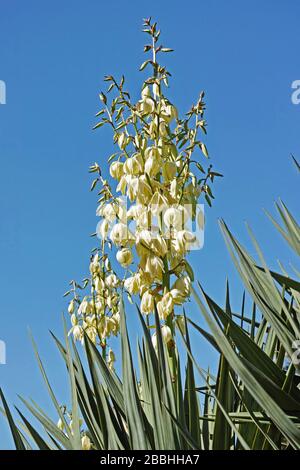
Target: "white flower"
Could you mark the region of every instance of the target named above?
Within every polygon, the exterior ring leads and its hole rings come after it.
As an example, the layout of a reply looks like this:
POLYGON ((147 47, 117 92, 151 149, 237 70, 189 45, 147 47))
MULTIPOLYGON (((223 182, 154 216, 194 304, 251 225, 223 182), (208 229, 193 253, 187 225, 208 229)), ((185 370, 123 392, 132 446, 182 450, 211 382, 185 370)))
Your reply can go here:
POLYGON ((113 243, 118 246, 124 244, 128 241, 129 237, 129 235, 128 226, 121 222, 116 224, 115 224, 112 230, 111 229, 110 237, 113 243))
POLYGON ((132 295, 136 295, 139 291, 139 283, 137 275, 133 275, 135 276, 128 277, 124 282, 124 286, 127 291, 132 295))
POLYGON ((73 314, 75 309, 75 301, 73 298, 69 304, 68 308, 68 312, 69 314, 73 314))
POLYGON ((171 292, 167 292, 157 304, 157 309, 160 319, 165 319, 172 313, 174 306, 174 300, 172 296, 171 292))
POLYGON ((117 162, 113 162, 110 166, 110 175, 114 178, 118 180, 120 180, 124 173, 124 167, 123 169, 124 164, 122 162, 116 161, 117 162))
POLYGON ((196 236, 193 233, 186 230, 181 230, 176 233, 176 238, 172 241, 173 243, 174 248, 177 253, 184 254, 189 250, 190 250, 197 240, 196 236))
POLYGON ((127 159, 124 164, 124 173, 128 175, 138 176, 138 175, 142 173, 143 169, 143 161, 140 155, 141 154, 136 154, 136 155, 127 159))
POLYGON ((152 294, 148 291, 146 291, 143 295, 141 301, 140 308, 142 313, 145 314, 150 314, 154 309, 154 299, 152 294))
POLYGON ((141 95, 142 99, 143 99, 147 98, 151 96, 151 94, 149 86, 145 86, 142 90, 141 95))
POLYGON ((97 228, 97 232, 100 236, 102 240, 106 240, 110 225, 109 221, 105 219, 103 219, 100 224, 99 224, 97 228))
POLYGON ((121 265, 121 266, 125 268, 129 266, 132 262, 133 258, 133 255, 130 249, 128 248, 124 248, 120 250, 119 250, 116 255, 117 260, 121 265))
POLYGON ((121 150, 125 149, 129 142, 129 141, 125 133, 121 133, 118 138, 118 144, 121 150))
POLYGON ((79 315, 84 314, 82 315, 89 314, 91 310, 91 306, 86 297, 85 297, 81 303, 78 309, 78 313, 79 315))
POLYGON ((190 292, 191 285, 191 281, 189 277, 190 276, 182 276, 175 281, 172 287, 172 289, 177 289, 181 292, 183 296, 189 296, 190 292))
MULTIPOLYGON (((172 336, 171 329, 166 325, 165 325, 161 327, 161 332, 162 338, 166 345, 172 340, 172 336)), ((152 336, 152 342, 153 346, 156 351, 158 350, 158 344, 157 333, 155 332, 152 336)))
POLYGON ((83 336, 83 330, 81 326, 77 325, 75 325, 72 330, 73 336, 75 340, 82 340, 83 336))
POLYGON ((162 167, 162 174, 164 178, 164 180, 168 182, 174 179, 176 175, 177 171, 177 168, 175 162, 168 161, 164 163, 162 167))
POLYGON ((176 230, 182 230, 187 220, 187 215, 186 210, 181 206, 177 206, 179 207, 171 207, 166 210, 163 217, 165 225, 169 228, 171 227, 175 229, 176 230))
POLYGON ((86 451, 91 449, 92 445, 90 439, 87 435, 84 435, 81 439, 82 450, 85 450, 86 451))
POLYGON ((109 288, 113 288, 117 286, 118 284, 118 280, 116 275, 114 274, 109 274, 105 279, 105 283, 109 288))
POLYGON ((105 287, 105 285, 103 279, 98 276, 94 280, 94 284, 96 292, 98 292, 98 293, 103 291, 105 287))

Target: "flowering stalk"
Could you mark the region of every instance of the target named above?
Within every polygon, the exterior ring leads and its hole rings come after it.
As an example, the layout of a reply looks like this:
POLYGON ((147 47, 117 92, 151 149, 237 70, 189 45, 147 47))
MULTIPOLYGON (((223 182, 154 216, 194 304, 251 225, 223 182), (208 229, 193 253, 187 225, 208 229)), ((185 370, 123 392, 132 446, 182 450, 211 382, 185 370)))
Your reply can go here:
MULTIPOLYGON (((199 138, 199 131, 206 135, 204 92, 183 118, 179 118, 177 109, 165 95, 170 73, 157 60, 158 55, 172 50, 158 44, 160 33, 156 24, 147 18, 144 22, 144 32, 151 37, 151 43, 145 45, 144 52, 151 52, 151 58, 146 60, 139 69, 143 70, 152 65, 152 74, 143 82, 140 101, 132 102, 129 92, 124 89, 125 80, 123 76, 119 83, 112 75, 104 77, 109 86, 106 93, 99 93, 103 108, 96 114, 100 119, 94 129, 107 125, 112 129, 114 142, 118 150, 108 158, 110 177, 118 183, 114 190, 104 178, 99 165, 95 163, 89 170, 96 175, 91 189, 99 188, 97 214, 102 218, 97 233, 102 241, 92 258, 90 268, 91 278, 84 283, 91 286, 91 295, 80 299, 72 288, 74 296, 69 308, 73 325, 72 330, 75 339, 81 339, 84 330, 95 344, 100 344, 109 363, 113 368, 114 356, 112 350, 107 357, 106 348, 108 337, 119 332, 119 303, 121 295, 126 292, 130 301, 137 294, 140 299, 140 310, 147 318, 147 324, 151 327, 149 318, 156 306, 162 327, 162 332, 174 364, 175 352, 175 325, 182 320, 182 306, 189 298, 193 272, 187 260, 187 254, 198 242, 194 233, 187 229, 187 225, 196 218, 196 209, 200 196, 204 195, 209 206, 213 197, 210 184, 219 173, 214 172, 210 164, 206 170, 195 155, 198 150, 208 160, 208 152, 205 144, 199 138), (124 271, 124 276, 119 277, 112 268, 105 250, 117 248, 116 259, 124 271), (114 93, 109 105, 108 94, 114 93), (126 207, 128 199, 131 207, 126 207)), ((156 344, 156 334, 152 343, 156 344)))

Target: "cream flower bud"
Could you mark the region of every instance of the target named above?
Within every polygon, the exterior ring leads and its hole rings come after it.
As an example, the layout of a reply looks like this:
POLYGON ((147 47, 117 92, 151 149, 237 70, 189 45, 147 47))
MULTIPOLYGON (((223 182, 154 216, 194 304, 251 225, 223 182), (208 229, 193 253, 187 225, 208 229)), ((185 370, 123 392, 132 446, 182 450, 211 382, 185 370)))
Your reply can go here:
POLYGON ((172 339, 172 335, 170 327, 166 326, 168 325, 163 325, 165 326, 162 326, 161 331, 162 337, 165 343, 168 344, 172 339))
POLYGON ((165 212, 163 217, 165 225, 169 228, 172 227, 176 229, 176 230, 180 230, 183 228, 184 222, 184 214, 182 210, 178 208, 173 207, 169 207, 165 212))
POLYGON ((176 162, 167 161, 169 162, 165 162, 162 167, 162 173, 165 181, 169 182, 175 178, 177 171, 177 167, 175 163, 176 162))
POLYGON ((126 173, 128 175, 137 176, 141 174, 143 170, 141 159, 138 157, 137 156, 128 158, 124 164, 124 173, 126 173))
POLYGON ((159 97, 160 95, 160 88, 158 84, 156 83, 154 83, 152 88, 153 90, 153 94, 155 97, 159 97))
POLYGON ((120 222, 120 223, 115 224, 110 234, 110 237, 113 243, 118 246, 122 244, 125 244, 129 239, 129 232, 128 228, 125 224, 120 222))
POLYGON ((109 369, 112 370, 114 370, 114 364, 116 360, 115 355, 112 349, 110 349, 108 353, 108 361, 107 361, 109 369))
POLYGON ((139 283, 137 275, 133 275, 135 276, 128 277, 124 282, 124 286, 127 291, 132 295, 134 295, 138 294, 139 290, 139 283))
POLYGON ((121 266, 125 268, 129 266, 132 262, 133 258, 133 255, 130 249, 128 248, 124 248, 120 250, 119 250, 116 255, 117 260, 121 265, 121 266))
POLYGON ((170 186, 170 193, 173 198, 176 199, 176 198, 178 194, 178 183, 176 178, 174 178, 171 183, 170 186))
POLYGON ((77 340, 81 340, 83 337, 83 330, 81 326, 77 325, 76 324, 73 328, 73 331, 72 331, 74 339, 77 340))
POLYGON ((127 195, 131 202, 132 201, 136 198, 138 192, 139 182, 139 178, 135 176, 130 175, 126 175, 127 195))
POLYGON ((115 161, 117 162, 113 162, 110 167, 110 175, 114 178, 118 180, 120 180, 124 173, 124 167, 123 169, 124 164, 121 162, 115 161))
POLYGON ((73 313, 71 316, 71 324, 74 326, 78 324, 78 320, 75 314, 73 313))
POLYGON ((75 310, 75 306, 76 304, 74 299, 72 299, 69 304, 68 309, 68 313, 72 315, 73 314, 75 310))
POLYGON ((136 193, 136 197, 137 203, 144 204, 148 204, 148 203, 152 196, 152 190, 149 184, 145 175, 143 175, 138 178, 138 183, 136 193))
POLYGON ((156 137, 157 131, 157 126, 155 122, 156 121, 152 121, 150 125, 149 130, 150 137, 153 141, 156 137))
POLYGON ((78 309, 78 313, 79 315, 84 314, 82 315, 89 314, 91 310, 91 306, 86 297, 85 297, 81 303, 78 309))
POLYGON ((148 291, 146 291, 143 295, 141 300, 140 307, 142 313, 145 314, 150 314, 154 309, 154 298, 152 294, 148 291))
POLYGON ((182 276, 175 281, 172 287, 172 289, 177 289, 181 292, 183 296, 189 296, 190 292, 191 285, 191 281, 189 277, 190 276, 182 276))
POLYGON ((177 119, 178 117, 178 113, 176 107, 170 104, 167 105, 162 108, 162 114, 164 118, 167 122, 171 122, 173 119, 177 119))
POLYGON ((117 192, 121 192, 124 195, 126 191, 127 183, 127 179, 125 175, 123 176, 122 176, 116 189, 117 192))
POLYGON ((101 213, 97 214, 98 215, 102 215, 107 221, 112 222, 116 219, 117 211, 117 209, 114 204, 110 203, 105 205, 104 205, 101 210, 101 213))
POLYGON ((179 329, 184 336, 186 333, 186 324, 185 319, 183 315, 178 315, 176 318, 176 324, 179 329))
POLYGON ((98 299, 95 303, 95 305, 96 313, 99 315, 103 313, 105 308, 105 303, 103 298, 98 299))
POLYGON ((108 360, 111 362, 115 362, 116 360, 115 355, 112 349, 109 349, 108 356, 108 360))
POLYGON ((151 96, 151 94, 149 86, 145 86, 142 91, 141 95, 142 99, 143 99, 147 98, 151 96))
POLYGON ((140 264, 143 268, 145 272, 150 274, 151 275, 153 279, 162 280, 162 276, 164 271, 164 267, 163 262, 161 258, 157 256, 147 254, 147 255, 142 257, 141 260, 140 264))
POLYGON ((99 224, 97 228, 97 232, 100 236, 102 240, 106 240, 107 236, 110 226, 109 220, 103 219, 100 224, 99 224))
POLYGON ((81 438, 81 442, 82 450, 83 450, 87 451, 91 449, 92 445, 90 439, 87 435, 85 435, 81 438))
POLYGON ((146 173, 150 176, 155 176, 159 171, 161 167, 162 162, 160 157, 152 156, 148 158, 147 159, 145 165, 145 173, 146 173))
POLYGON ((162 258, 165 256, 168 251, 168 247, 166 242, 165 239, 158 234, 156 236, 152 238, 151 245, 152 250, 159 256, 162 258))
POLYGON ((116 275, 114 274, 109 274, 105 279, 105 285, 106 283, 107 287, 112 288, 116 287, 118 284, 118 280, 116 275))
POLYGON ((183 254, 192 248, 193 245, 197 240, 196 236, 193 233, 186 230, 181 230, 177 232, 176 237, 173 244, 176 252, 183 254))
POLYGON ((172 313, 174 306, 174 300, 171 293, 167 292, 157 304, 157 308, 160 319, 164 319, 164 320, 172 313))
POLYGON ((141 113, 146 115, 154 112, 155 107, 155 103, 153 99, 151 97, 147 97, 140 101, 139 103, 139 107, 138 105, 139 110, 141 113))
MULTIPOLYGON (((172 333, 170 328, 166 325, 165 325, 161 327, 161 331, 162 339, 167 346, 172 339, 172 333)), ((158 344, 157 333, 155 332, 152 336, 152 342, 153 346, 156 351, 158 350, 158 344)))
POLYGON ((105 289, 105 285, 103 279, 98 276, 98 277, 95 278, 94 283, 95 289, 97 293, 101 292, 105 289))
POLYGON ((159 131, 160 135, 164 137, 168 137, 168 126, 166 122, 162 121, 161 123, 160 121, 159 127, 159 131))
POLYGON ((100 271, 99 258, 98 252, 93 258, 92 262, 90 264, 90 270, 91 274, 96 274, 100 271))
POLYGON ((183 293, 178 289, 171 289, 170 293, 172 296, 174 303, 175 304, 180 305, 185 302, 185 297, 183 293))
POLYGON ((126 147, 128 143, 128 139, 125 133, 121 133, 118 138, 118 144, 121 150, 124 150, 126 147))
POLYGON ((155 216, 157 216, 168 207, 168 202, 166 198, 157 190, 153 195, 150 202, 150 207, 151 213, 155 216))

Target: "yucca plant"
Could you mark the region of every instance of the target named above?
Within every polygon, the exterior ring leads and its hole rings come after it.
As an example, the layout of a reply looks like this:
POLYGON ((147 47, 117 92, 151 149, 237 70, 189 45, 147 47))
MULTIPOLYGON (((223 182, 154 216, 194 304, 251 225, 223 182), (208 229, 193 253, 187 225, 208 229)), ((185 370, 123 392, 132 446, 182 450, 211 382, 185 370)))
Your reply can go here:
MULTIPOLYGON (((162 336, 157 311, 155 315, 157 331, 157 350, 153 346, 148 328, 140 312, 138 312, 144 334, 137 350, 139 367, 138 374, 134 368, 122 302, 121 312, 122 375, 111 370, 91 340, 86 335, 84 343, 88 366, 84 366, 74 342, 68 338, 66 328, 64 345, 54 338, 67 367, 71 389, 72 423, 68 422, 53 392, 41 361, 36 350, 40 368, 60 421, 59 427, 36 403, 22 399, 25 406, 41 424, 44 434, 34 428, 18 408, 21 424, 15 423, 1 392, 5 413, 8 419, 17 448, 66 449, 92 448, 97 449, 249 449, 300 449, 300 391, 298 387, 299 355, 299 329, 300 283, 285 274, 274 273, 267 268, 257 243, 253 238, 261 260, 260 267, 234 237, 222 221, 221 228, 236 265, 248 291, 253 298, 252 315, 247 317, 244 296, 240 313, 232 311, 228 287, 225 308, 219 306, 200 288, 192 292, 211 331, 206 331, 197 324, 197 319, 186 319, 185 328, 181 328, 183 341, 187 352, 187 361, 183 371, 181 357, 177 357, 178 374, 174 378, 168 365, 168 350, 162 336), (218 371, 215 377, 203 370, 197 358, 193 355, 188 332, 188 324, 196 329, 220 355, 218 371), (200 386, 195 377, 204 379, 200 386)), ((284 204, 280 202, 277 207, 284 224, 285 230, 272 218, 275 225, 299 256, 300 228, 284 204)))
MULTIPOLYGON (((56 421, 35 402, 21 399, 24 406, 39 424, 39 428, 18 408, 19 421, 15 420, 2 393, 3 412, 7 417, 17 449, 152 450, 269 449, 300 448, 300 393, 297 380, 299 365, 299 345, 300 283, 285 272, 277 273, 268 269, 256 240, 250 231, 259 259, 258 264, 238 242, 224 222, 220 222, 222 233, 248 294, 252 297, 251 314, 247 316, 246 295, 243 296, 241 311, 237 313, 231 307, 229 286, 224 309, 212 300, 200 285, 194 282, 192 269, 186 258, 192 240, 185 231, 176 226, 183 202, 192 203, 191 218, 195 218, 197 201, 203 193, 210 204, 212 193, 208 183, 218 176, 209 165, 206 171, 197 161, 196 168, 205 175, 198 180, 192 171, 193 154, 198 147, 207 156, 206 146, 197 139, 197 128, 205 130, 203 94, 184 120, 178 119, 176 109, 163 95, 161 85, 169 79, 166 69, 157 64, 156 54, 170 49, 157 45, 160 32, 151 20, 145 20, 145 30, 153 42, 144 47, 154 55, 141 66, 143 70, 149 63, 153 68, 153 74, 143 85, 142 99, 136 106, 131 103, 129 94, 124 89, 124 79, 119 83, 108 75, 109 91, 118 90, 109 108, 106 94, 101 93, 100 98, 105 107, 97 115, 102 117, 96 128, 106 124, 112 127, 119 151, 111 156, 110 175, 119 181, 118 188, 129 195, 130 200, 140 205, 143 199, 150 208, 154 203, 158 222, 156 239, 149 237, 145 228, 145 208, 128 209, 136 224, 136 232, 128 231, 124 221, 124 208, 103 176, 99 165, 95 164, 90 170, 98 175, 92 185, 92 190, 100 183, 98 212, 103 218, 99 230, 102 237, 100 247, 95 249, 90 266, 90 276, 80 285, 73 281, 67 295, 73 295, 68 307, 72 324, 71 331, 64 320, 64 342, 53 337, 65 363, 70 384, 70 404, 62 405, 56 397, 34 343, 34 347, 39 366, 57 415, 56 421), (220 358, 216 376, 202 368, 199 360, 194 354, 189 332, 191 328, 211 345, 220 358), (132 347, 127 328, 123 296, 137 299, 135 310, 141 326, 142 334, 136 349, 132 347), (126 271, 121 279, 113 269, 109 257, 110 241, 106 239, 110 224, 114 218, 118 220, 111 233, 111 242, 118 247, 117 260, 126 271), (209 331, 199 325, 198 318, 187 318, 184 311, 184 304, 191 296, 199 308, 199 316, 206 321, 209 331), (122 366, 115 369, 115 354, 108 346, 111 335, 120 333, 122 366), (166 217, 159 208, 167 203, 175 205, 166 217), (89 286, 92 292, 82 299, 77 292, 89 286), (162 221, 169 227, 169 238, 164 236, 162 221), (190 127, 191 118, 195 118, 195 127, 190 127), (131 266, 137 256, 136 271, 131 266)), ((284 228, 269 216, 296 254, 300 255, 300 227, 284 204, 280 201, 277 206, 284 228)))

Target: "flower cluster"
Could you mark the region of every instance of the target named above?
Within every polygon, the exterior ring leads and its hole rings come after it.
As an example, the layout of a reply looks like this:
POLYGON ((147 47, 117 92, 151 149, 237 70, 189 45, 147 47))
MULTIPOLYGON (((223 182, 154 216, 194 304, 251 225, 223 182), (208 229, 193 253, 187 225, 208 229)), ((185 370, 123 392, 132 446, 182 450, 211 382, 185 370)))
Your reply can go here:
MULTIPOLYGON (((203 194, 209 206, 213 197, 209 182, 213 182, 214 178, 221 175, 213 171, 210 164, 206 170, 194 156, 197 150, 208 159, 207 147, 198 136, 200 130, 206 135, 206 123, 204 119, 205 106, 203 92, 183 119, 179 118, 177 109, 165 95, 164 89, 168 86, 169 72, 157 62, 157 54, 172 51, 158 44, 160 33, 156 24, 147 19, 144 24, 144 30, 152 41, 143 48, 153 56, 142 64, 141 70, 152 65, 152 75, 143 82, 140 100, 132 102, 130 95, 124 88, 124 76, 119 84, 113 76, 104 77, 109 84, 108 93, 117 91, 109 106, 107 94, 101 92, 99 97, 104 106, 97 114, 101 119, 94 128, 98 128, 106 124, 112 128, 118 150, 109 159, 109 174, 117 183, 114 191, 107 180, 103 179, 100 167, 95 163, 89 171, 98 174, 92 185, 92 189, 100 185, 97 214, 101 219, 97 232, 101 239, 101 248, 91 261, 91 295, 79 302, 76 296, 69 306, 73 325, 72 331, 76 339, 81 339, 84 330, 95 343, 99 337, 101 346, 111 334, 117 334, 119 327, 118 302, 124 290, 128 296, 139 295, 141 312, 146 315, 153 313, 156 307, 168 342, 173 338, 176 315, 176 306, 182 306, 189 297, 193 272, 187 260, 187 253, 198 241, 190 227, 196 217, 199 198, 203 194), (125 271, 121 280, 112 270, 104 249, 116 247, 116 260, 125 271), (76 314, 72 311, 78 303, 76 314)), ((114 357, 112 351, 108 362, 113 364, 114 357)), ((198 223, 203 224, 202 218, 198 223)))

